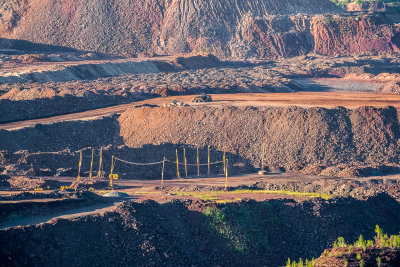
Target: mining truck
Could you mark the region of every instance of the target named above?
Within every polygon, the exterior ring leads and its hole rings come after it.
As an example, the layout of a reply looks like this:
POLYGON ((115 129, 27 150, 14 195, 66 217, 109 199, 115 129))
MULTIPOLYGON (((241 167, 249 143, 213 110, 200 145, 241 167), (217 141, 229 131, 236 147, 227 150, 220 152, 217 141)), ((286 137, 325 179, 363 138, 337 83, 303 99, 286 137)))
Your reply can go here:
POLYGON ((203 93, 199 96, 197 96, 192 99, 192 102, 198 103, 201 102, 212 102, 212 98, 211 95, 210 95, 203 93))

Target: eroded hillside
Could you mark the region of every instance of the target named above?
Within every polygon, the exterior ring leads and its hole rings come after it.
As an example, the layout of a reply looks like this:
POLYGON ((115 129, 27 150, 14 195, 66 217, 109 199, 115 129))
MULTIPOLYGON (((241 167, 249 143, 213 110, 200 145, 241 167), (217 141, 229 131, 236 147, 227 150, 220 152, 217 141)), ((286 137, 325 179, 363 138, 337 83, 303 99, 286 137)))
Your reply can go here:
MULTIPOLYGON (((379 15, 358 15, 344 16, 320 15, 330 13, 341 14, 343 10, 327 0, 321 1, 313 0, 279 1, 275 0, 229 1, 182 0, 166 1, 159 0, 155 1, 142 0, 128 1, 119 0, 109 1, 78 0, 70 1, 51 1, 26 0, 22 1, 0 1, 0 34, 3 38, 27 40, 33 42, 69 47, 84 51, 90 51, 121 55, 170 54, 205 51, 223 58, 234 57, 242 58, 247 57, 270 58, 302 55, 313 51, 323 54, 357 54, 377 52, 398 52, 399 40, 399 26, 385 16, 379 15)), ((13 43, 3 42, 3 46, 13 47, 13 43)))

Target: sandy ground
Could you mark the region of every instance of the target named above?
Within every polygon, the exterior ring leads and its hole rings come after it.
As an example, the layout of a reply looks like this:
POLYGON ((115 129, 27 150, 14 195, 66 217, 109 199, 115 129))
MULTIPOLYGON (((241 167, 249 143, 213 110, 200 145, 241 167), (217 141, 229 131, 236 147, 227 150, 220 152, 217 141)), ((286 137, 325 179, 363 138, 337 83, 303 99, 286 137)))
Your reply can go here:
POLYGON ((212 95, 214 101, 210 103, 192 103, 191 100, 194 96, 190 95, 150 99, 143 101, 97 109, 81 112, 39 119, 0 124, 0 129, 5 129, 9 130, 21 127, 25 127, 39 123, 50 123, 71 120, 77 120, 88 119, 115 113, 119 114, 131 107, 146 104, 162 106, 161 105, 170 103, 175 99, 183 102, 192 106, 197 106, 201 105, 214 106, 230 105, 239 106, 290 106, 315 107, 322 107, 331 108, 337 106, 342 106, 352 109, 362 106, 369 106, 382 107, 390 105, 400 109, 400 95, 379 94, 364 92, 316 92, 310 91, 308 92, 284 93, 248 93, 226 94, 218 94, 212 95))
POLYGON ((380 81, 360 80, 343 79, 331 78, 313 78, 311 79, 295 79, 293 80, 300 84, 305 88, 307 88, 307 91, 332 91, 347 92, 345 91, 354 92, 378 92, 379 88, 385 83, 380 81))

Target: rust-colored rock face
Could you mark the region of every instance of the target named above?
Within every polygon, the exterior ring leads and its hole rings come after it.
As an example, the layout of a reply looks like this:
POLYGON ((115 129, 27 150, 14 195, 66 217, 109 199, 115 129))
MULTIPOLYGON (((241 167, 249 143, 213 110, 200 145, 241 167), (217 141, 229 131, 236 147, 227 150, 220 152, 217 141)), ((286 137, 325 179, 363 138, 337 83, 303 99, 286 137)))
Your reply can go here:
POLYGON ((332 19, 332 15, 322 15, 329 13, 341 14, 343 10, 327 0, 251 0, 247 1, 235 0, 131 0, 64 0, 60 1, 42 0, 0 0, 0 35, 4 38, 28 40, 32 42, 71 47, 79 50, 99 52, 128 56, 135 55, 146 55, 154 53, 165 54, 174 54, 203 51, 212 53, 221 58, 247 58, 251 57, 262 58, 288 57, 302 55, 313 51, 326 55, 395 52, 399 50, 399 30, 392 23, 369 17, 340 17, 332 19))
POLYGON ((315 41, 315 45, 314 49, 316 53, 327 55, 358 54, 366 52, 400 52, 399 44, 400 30, 399 26, 386 25, 377 17, 372 16, 352 17, 326 16, 319 16, 312 19, 310 29, 315 41))

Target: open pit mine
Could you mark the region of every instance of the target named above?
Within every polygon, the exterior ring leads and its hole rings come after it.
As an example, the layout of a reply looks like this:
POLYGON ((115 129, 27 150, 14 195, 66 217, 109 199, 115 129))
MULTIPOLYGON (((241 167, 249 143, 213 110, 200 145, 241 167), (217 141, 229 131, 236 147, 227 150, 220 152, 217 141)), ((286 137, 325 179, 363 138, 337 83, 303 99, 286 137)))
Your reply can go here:
POLYGON ((400 266, 400 0, 45 0, 0 0, 0 266, 262 266, 317 267, 400 266))

